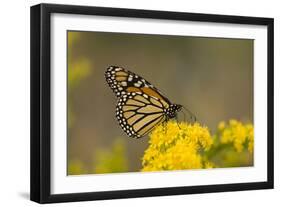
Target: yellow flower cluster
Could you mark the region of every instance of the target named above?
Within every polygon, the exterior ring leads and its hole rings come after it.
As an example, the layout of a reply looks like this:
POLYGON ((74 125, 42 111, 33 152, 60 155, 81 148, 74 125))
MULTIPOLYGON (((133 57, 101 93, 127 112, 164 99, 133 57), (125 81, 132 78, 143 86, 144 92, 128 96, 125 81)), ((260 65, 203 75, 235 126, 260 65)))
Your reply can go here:
POLYGON ((242 152, 242 151, 246 146, 248 151, 252 153, 253 152, 254 138, 254 128, 252 124, 244 124, 236 120, 231 119, 228 123, 223 122, 219 123, 218 130, 219 130, 220 142, 224 144, 229 143, 233 144, 233 145, 237 152, 242 152))
POLYGON ((213 166, 211 162, 205 163, 200 153, 200 151, 208 150, 211 146, 213 142, 212 138, 207 127, 203 127, 198 123, 193 124, 183 123, 178 124, 175 122, 171 121, 164 125, 159 125, 150 135, 149 146, 144 155, 142 159, 142 164, 143 166, 142 171, 149 171, 172 170, 192 169, 205 168, 212 168, 213 166))

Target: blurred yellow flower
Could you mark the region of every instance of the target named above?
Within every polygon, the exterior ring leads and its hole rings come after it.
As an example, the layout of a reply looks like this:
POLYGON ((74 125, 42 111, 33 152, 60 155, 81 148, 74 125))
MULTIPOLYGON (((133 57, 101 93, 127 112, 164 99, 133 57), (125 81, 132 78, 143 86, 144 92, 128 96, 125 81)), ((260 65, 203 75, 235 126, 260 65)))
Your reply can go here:
POLYGON ((75 43, 79 42, 80 37, 80 33, 78 32, 68 32, 68 68, 67 72, 68 76, 68 83, 67 81, 68 87, 68 128, 72 127, 75 121, 75 114, 73 108, 72 102, 72 97, 73 89, 77 87, 86 77, 88 77, 93 69, 90 60, 84 57, 80 57, 75 54, 75 49, 74 47, 75 43))
POLYGON ((225 123, 226 122, 222 121, 218 124, 218 130, 222 131, 225 127, 225 123))
POLYGON ((161 125, 157 126, 155 130, 150 134, 149 146, 144 155, 142 159, 142 171, 149 171, 172 170, 192 169, 205 168, 203 167, 210 168, 212 164, 205 164, 203 161, 202 156, 200 152, 208 150, 212 145, 213 141, 209 132, 208 128, 202 126, 198 123, 192 124, 185 123, 183 122, 178 125, 175 121, 170 121, 165 125, 161 125))
POLYGON ((123 139, 119 138, 116 138, 113 143, 111 147, 106 149, 98 149, 94 155, 94 162, 92 172, 97 173, 113 173, 124 172, 128 171, 128 161, 126 153, 126 144, 123 139))
MULTIPOLYGON (((250 152, 253 152, 254 132, 252 124, 244 124, 236 120, 230 120, 223 130, 220 130, 220 137, 221 141, 223 144, 228 143, 234 144, 233 145, 237 152, 242 152, 242 151, 247 143, 247 147, 250 152)), ((220 125, 219 124, 218 129, 220 129, 220 125)))
POLYGON ((90 74, 90 63, 88 59, 84 58, 81 58, 76 61, 77 62, 71 62, 70 60, 68 67, 68 87, 71 89, 77 86, 81 81, 82 80, 90 74))
POLYGON ((69 49, 72 49, 73 44, 76 42, 80 39, 80 34, 79 32, 75 32, 71 31, 72 32, 68 32, 68 45, 69 49))
POLYGON ((73 159, 75 160, 69 160, 68 163, 68 175, 75 175, 86 174, 87 172, 87 170, 86 170, 84 165, 83 162, 79 161, 81 160, 73 159))
POLYGON ((210 162, 211 161, 206 161, 204 164, 204 168, 208 169, 212 168, 216 168, 215 167, 214 163, 210 162))

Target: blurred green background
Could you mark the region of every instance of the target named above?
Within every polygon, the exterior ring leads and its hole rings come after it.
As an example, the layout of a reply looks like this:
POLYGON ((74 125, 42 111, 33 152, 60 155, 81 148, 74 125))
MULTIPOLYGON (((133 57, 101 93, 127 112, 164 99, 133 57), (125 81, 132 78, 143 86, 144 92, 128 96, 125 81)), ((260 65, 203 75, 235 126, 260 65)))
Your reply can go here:
POLYGON ((253 122, 253 40, 243 39, 210 38, 178 36, 115 33, 101 32, 84 32, 68 31, 68 136, 68 148, 67 152, 68 164, 68 174, 79 174, 136 171, 141 171, 141 158, 148 145, 148 138, 134 139, 127 137, 118 124, 115 118, 115 107, 117 99, 105 81, 104 74, 107 67, 111 65, 120 66, 142 76, 163 92, 172 102, 183 105, 193 112, 200 123, 207 126, 213 132, 221 120, 236 119, 247 122, 253 122))

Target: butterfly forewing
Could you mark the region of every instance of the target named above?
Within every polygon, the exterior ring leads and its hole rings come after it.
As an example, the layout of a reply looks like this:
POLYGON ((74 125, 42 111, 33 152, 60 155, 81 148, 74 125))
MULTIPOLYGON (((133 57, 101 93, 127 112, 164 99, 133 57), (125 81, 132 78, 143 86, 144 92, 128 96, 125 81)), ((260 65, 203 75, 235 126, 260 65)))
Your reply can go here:
POLYGON ((105 74, 106 80, 110 87, 113 91, 117 97, 121 97, 121 96, 126 94, 127 93, 140 92, 148 95, 154 97, 158 98, 170 104, 170 101, 155 87, 146 80, 140 76, 130 71, 123 69, 125 68, 114 66, 109 66, 105 74))

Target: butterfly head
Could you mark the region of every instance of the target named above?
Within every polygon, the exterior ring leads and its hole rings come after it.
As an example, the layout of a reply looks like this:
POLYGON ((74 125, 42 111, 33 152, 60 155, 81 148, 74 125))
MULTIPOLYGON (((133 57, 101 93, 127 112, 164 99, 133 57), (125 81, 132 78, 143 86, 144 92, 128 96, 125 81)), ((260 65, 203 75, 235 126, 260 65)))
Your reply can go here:
POLYGON ((166 113, 167 117, 171 119, 171 118, 175 118, 177 114, 177 112, 178 112, 182 109, 182 105, 176 104, 171 104, 167 110, 166 108, 166 113))

